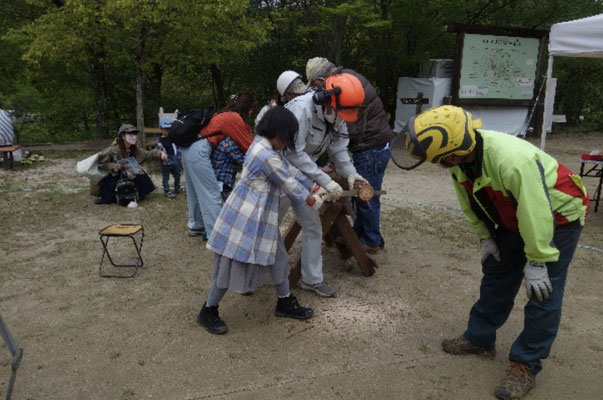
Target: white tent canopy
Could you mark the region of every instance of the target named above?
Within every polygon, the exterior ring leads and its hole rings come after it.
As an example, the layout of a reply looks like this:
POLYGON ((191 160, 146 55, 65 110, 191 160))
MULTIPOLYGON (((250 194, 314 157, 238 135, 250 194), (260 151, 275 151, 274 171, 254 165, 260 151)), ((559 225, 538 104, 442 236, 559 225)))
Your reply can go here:
MULTIPOLYGON (((553 61, 554 56, 582 57, 595 58, 603 58, 603 14, 599 14, 591 17, 560 23, 552 25, 549 36, 549 55, 547 73, 547 88, 545 94, 545 105, 549 94, 549 83, 552 77, 553 61)), ((547 119, 545 114, 543 121, 541 140, 541 148, 544 149, 546 141, 546 133, 547 119)))

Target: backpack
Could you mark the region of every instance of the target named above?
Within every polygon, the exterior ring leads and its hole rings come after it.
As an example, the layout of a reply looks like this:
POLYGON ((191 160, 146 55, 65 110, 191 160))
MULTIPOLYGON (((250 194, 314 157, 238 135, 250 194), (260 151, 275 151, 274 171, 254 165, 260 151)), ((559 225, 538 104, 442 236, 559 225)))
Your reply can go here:
POLYGON ((131 179, 124 177, 117 180, 115 189, 117 201, 121 206, 126 206, 132 201, 138 201, 138 193, 136 185, 131 179))
POLYGON ((169 133, 168 137, 175 145, 183 147, 188 147, 203 137, 199 136, 201 129, 207 125, 214 114, 213 110, 199 109, 194 109, 179 113, 178 118, 173 121, 169 133))

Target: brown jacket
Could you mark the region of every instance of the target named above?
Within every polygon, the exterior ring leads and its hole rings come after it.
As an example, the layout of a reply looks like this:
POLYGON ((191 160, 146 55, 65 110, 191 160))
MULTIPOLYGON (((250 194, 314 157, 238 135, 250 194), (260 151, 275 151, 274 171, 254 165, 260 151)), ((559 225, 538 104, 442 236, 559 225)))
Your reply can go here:
POLYGON ((375 88, 366 77, 353 70, 342 67, 338 67, 334 73, 348 73, 357 77, 362 84, 365 94, 365 98, 362 109, 360 110, 357 121, 347 123, 349 135, 349 144, 348 149, 353 153, 382 145, 392 140, 395 135, 391 128, 381 100, 379 97, 375 88))
MULTIPOLYGON (((119 171, 119 164, 116 162, 126 157, 121 155, 117 140, 117 139, 112 142, 113 143, 102 151, 99 157, 98 164, 99 169, 107 171, 113 175, 117 175, 119 171)), ((161 151, 157 149, 149 151, 144 150, 143 148, 137 145, 137 154, 136 159, 139 164, 151 160, 161 160, 161 151)))

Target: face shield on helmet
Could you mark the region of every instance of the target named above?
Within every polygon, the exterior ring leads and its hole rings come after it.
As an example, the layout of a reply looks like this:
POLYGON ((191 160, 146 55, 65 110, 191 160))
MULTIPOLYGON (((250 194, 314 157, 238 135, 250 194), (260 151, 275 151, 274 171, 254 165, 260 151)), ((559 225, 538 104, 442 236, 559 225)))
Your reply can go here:
POLYGON ((480 119, 472 120, 472 115, 459 107, 446 105, 433 108, 411 118, 400 134, 396 136, 392 142, 392 159, 397 166, 403 169, 413 169, 425 161, 438 163, 444 158, 451 155, 464 156, 469 154, 475 147, 475 130, 483 127, 480 119))

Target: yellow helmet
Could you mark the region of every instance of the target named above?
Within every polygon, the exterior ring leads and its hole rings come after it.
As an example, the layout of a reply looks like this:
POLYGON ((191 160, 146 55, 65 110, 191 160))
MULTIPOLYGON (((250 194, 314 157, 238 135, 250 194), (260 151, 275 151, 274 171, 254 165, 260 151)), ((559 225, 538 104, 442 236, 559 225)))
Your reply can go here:
POLYGON ((415 159, 437 163, 443 158, 450 155, 464 156, 468 154, 474 149, 476 141, 474 130, 482 127, 481 119, 472 120, 472 115, 461 108, 456 106, 445 105, 432 108, 410 119, 405 130, 407 131, 405 145, 408 152, 415 159))

